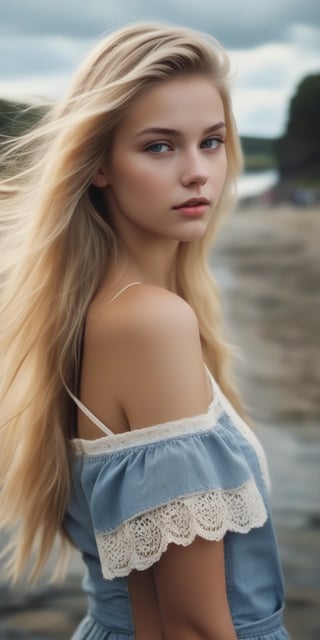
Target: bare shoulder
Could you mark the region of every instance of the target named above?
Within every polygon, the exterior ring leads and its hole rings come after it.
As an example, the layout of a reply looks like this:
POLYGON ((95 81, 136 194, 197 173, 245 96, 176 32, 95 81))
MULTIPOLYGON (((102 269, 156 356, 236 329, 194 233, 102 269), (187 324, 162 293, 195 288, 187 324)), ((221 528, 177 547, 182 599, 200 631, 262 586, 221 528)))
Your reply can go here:
POLYGON ((95 332, 99 347, 99 355, 102 366, 107 368, 106 374, 110 378, 112 373, 112 386, 130 427, 137 428, 169 421, 190 415, 196 415, 206 410, 209 403, 208 387, 204 368, 199 329, 196 315, 190 305, 179 296, 162 288, 151 285, 140 285, 127 290, 101 313, 95 332))
POLYGON ((145 331, 149 329, 153 332, 158 328, 163 329, 168 325, 172 327, 175 322, 180 322, 188 324, 193 327, 197 327, 197 321, 196 316, 190 305, 178 295, 158 286, 145 284, 132 287, 121 294, 110 306, 106 306, 103 320, 109 320, 110 324, 108 327, 131 333, 134 332, 145 331))
POLYGON ((115 345, 115 341, 121 343, 136 339, 141 335, 143 338, 156 341, 174 332, 177 327, 180 332, 184 330, 198 334, 198 324, 196 315, 190 305, 178 295, 158 286, 142 284, 138 286, 133 286, 124 291, 114 300, 109 303, 108 298, 98 313, 89 314, 87 325, 87 334, 98 341, 102 347, 105 342, 109 347, 110 341, 115 345))

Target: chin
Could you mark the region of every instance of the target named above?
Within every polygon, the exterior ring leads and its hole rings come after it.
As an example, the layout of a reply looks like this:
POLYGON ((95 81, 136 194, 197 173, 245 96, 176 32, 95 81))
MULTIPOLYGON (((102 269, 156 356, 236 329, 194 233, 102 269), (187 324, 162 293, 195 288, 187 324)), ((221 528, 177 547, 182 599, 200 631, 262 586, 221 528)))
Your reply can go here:
POLYGON ((204 236, 207 230, 208 224, 205 224, 197 222, 197 223, 192 224, 187 228, 180 230, 179 234, 176 234, 180 237, 176 238, 183 242, 191 242, 200 238, 204 236))

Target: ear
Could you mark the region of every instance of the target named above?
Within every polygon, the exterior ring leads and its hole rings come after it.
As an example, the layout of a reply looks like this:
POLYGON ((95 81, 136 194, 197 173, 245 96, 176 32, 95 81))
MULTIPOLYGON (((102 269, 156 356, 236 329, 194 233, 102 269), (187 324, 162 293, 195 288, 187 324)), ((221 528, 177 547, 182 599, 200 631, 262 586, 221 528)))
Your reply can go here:
POLYGON ((102 188, 102 187, 106 187, 108 183, 108 178, 106 170, 107 169, 100 167, 94 176, 92 180, 92 184, 95 186, 102 188))

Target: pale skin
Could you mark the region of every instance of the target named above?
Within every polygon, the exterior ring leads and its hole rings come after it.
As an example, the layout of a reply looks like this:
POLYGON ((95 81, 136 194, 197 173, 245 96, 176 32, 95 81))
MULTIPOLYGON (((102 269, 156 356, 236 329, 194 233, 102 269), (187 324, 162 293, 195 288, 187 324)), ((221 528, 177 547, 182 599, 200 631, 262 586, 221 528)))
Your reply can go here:
MULTIPOLYGON (((227 166, 224 142, 226 135, 224 108, 219 94, 210 78, 189 76, 170 80, 151 88, 132 105, 115 134, 111 157, 102 165, 94 178, 94 184, 102 188, 113 225, 122 242, 121 262, 117 272, 109 274, 89 309, 85 334, 81 384, 81 400, 116 434, 206 412, 211 399, 211 389, 204 366, 197 319, 191 307, 177 295, 175 261, 180 242, 190 242, 205 233, 224 184, 227 166), (204 197, 208 202, 197 215, 186 215, 175 207, 189 199, 204 197), (112 296, 124 286, 134 280, 143 283, 127 290, 109 305, 112 296)), ((189 547, 170 545, 157 564, 145 572, 134 572, 128 577, 137 640, 236 640, 226 593, 223 540, 213 543, 197 537, 189 547)), ((87 439, 100 438, 102 433, 83 415, 79 413, 78 436, 87 439)))

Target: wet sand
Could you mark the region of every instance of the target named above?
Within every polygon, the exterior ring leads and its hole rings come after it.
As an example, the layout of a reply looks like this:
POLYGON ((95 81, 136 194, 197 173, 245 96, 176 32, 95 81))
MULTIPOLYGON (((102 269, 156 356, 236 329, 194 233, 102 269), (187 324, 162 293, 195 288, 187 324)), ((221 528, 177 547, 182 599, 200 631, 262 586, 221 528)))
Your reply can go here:
MULTIPOLYGON (((320 258, 319 253, 320 209, 300 210, 284 207, 279 209, 240 211, 226 221, 212 255, 212 267, 221 288, 226 318, 226 330, 229 340, 238 346, 235 373, 243 396, 257 425, 257 431, 267 451, 272 482, 272 501, 286 585, 287 599, 286 621, 293 640, 320 640, 320 502, 319 497, 320 475, 320 334, 319 330, 320 308, 320 258)), ((26 640, 67 640, 86 609, 80 586, 83 569, 80 557, 75 553, 66 580, 62 585, 47 586, 46 576, 34 592, 23 584, 12 592, 0 579, 0 639, 7 640, 22 638, 26 640)))

